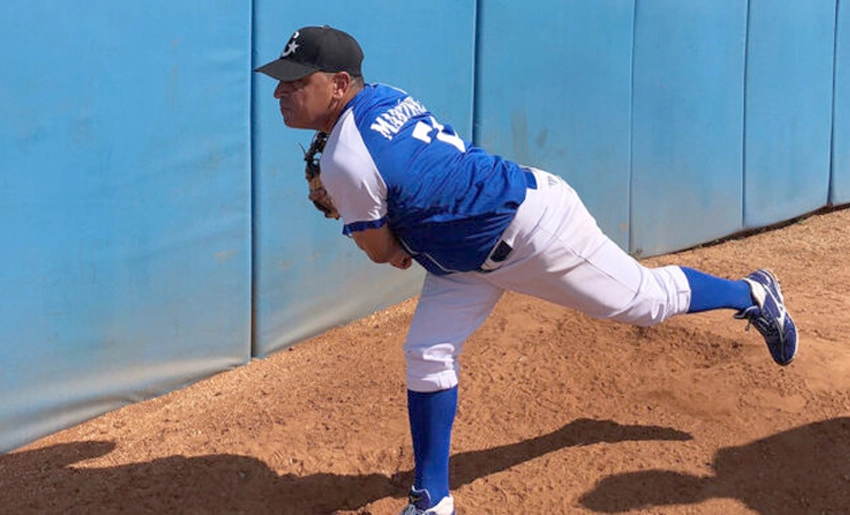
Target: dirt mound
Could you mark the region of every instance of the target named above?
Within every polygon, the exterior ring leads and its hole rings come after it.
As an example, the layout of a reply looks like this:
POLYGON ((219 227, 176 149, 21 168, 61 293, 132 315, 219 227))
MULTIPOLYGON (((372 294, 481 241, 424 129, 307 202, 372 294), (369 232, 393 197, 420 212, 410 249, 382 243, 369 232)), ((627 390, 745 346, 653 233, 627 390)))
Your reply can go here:
MULTIPOLYGON (((812 216, 782 228, 678 254, 646 260, 650 265, 683 264, 733 279, 765 265, 778 274, 801 336, 801 350, 795 363, 784 369, 773 364, 758 333, 726 311, 679 317, 649 330, 590 318, 532 298, 508 293, 482 328, 468 341, 462 359, 460 402, 453 440, 452 485, 460 514, 572 513, 759 514, 840 513, 850 508, 850 209, 812 216)), ((401 344, 416 301, 412 300, 329 332, 289 350, 161 397, 121 409, 39 441, 0 458, 0 511, 7 513, 97 513, 396 514, 403 505, 412 474, 401 344)))

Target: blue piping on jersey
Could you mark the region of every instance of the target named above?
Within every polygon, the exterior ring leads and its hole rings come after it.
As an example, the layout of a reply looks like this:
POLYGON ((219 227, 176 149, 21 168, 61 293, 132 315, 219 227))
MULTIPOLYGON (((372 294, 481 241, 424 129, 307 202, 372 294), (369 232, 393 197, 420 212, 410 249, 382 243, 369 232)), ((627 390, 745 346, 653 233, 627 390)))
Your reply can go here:
POLYGON ((462 271, 446 268, 430 254, 426 252, 414 252, 403 239, 398 238, 399 243, 403 246, 406 252, 418 262, 428 271, 432 273, 436 273, 436 270, 432 266, 441 271, 443 275, 454 273, 459 273, 462 271), (427 259, 427 263, 422 261, 427 259))
POLYGON ((343 234, 346 236, 351 236, 352 233, 362 231, 368 229, 375 229, 379 228, 383 226, 388 222, 386 216, 378 220, 371 221, 367 221, 355 222, 351 224, 346 224, 343 229, 343 234))
POLYGON ((421 253, 411 255, 427 270, 433 273, 435 272, 432 268, 428 267, 422 260, 427 258, 428 262, 443 272, 443 274, 459 273, 462 271, 447 268, 442 265, 435 259, 429 254, 425 252, 421 253))

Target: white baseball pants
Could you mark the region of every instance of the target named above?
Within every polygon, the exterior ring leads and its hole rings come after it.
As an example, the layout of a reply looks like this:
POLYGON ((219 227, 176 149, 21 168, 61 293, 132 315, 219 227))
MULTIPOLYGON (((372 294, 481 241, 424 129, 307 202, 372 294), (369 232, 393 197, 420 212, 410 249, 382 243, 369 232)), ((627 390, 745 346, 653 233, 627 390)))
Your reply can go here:
POLYGON ((505 290, 531 295, 579 311, 595 318, 610 319, 645 326, 656 324, 688 310, 691 292, 687 279, 679 267, 673 266, 651 269, 643 266, 602 233, 576 193, 567 183, 557 176, 535 169, 536 189, 530 188, 514 219, 502 235, 502 240, 513 248, 506 259, 498 264, 489 259, 482 267, 488 272, 469 272, 440 276, 427 274, 404 347, 407 363, 407 386, 412 391, 429 392, 452 388, 458 384, 458 357, 465 341, 486 319, 505 290))

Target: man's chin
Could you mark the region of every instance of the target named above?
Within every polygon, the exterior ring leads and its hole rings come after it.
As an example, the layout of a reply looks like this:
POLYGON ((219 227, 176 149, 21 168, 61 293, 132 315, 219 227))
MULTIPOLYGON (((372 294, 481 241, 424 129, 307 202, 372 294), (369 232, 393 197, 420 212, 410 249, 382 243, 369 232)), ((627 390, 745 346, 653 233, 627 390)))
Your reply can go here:
POLYGON ((287 119, 284 115, 283 120, 284 124, 289 128, 298 129, 306 129, 309 128, 303 125, 305 124, 299 123, 295 120, 287 119))

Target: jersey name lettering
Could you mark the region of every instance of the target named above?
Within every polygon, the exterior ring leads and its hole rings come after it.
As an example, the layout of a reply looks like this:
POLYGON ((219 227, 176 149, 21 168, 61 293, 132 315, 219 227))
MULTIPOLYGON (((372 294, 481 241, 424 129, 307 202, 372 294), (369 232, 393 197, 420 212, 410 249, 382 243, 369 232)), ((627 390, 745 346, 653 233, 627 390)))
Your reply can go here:
POLYGON ((427 112, 426 108, 411 97, 408 96, 396 106, 379 115, 370 128, 389 140, 392 140, 394 135, 398 133, 401 128, 410 118, 427 112))

